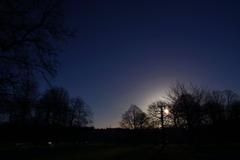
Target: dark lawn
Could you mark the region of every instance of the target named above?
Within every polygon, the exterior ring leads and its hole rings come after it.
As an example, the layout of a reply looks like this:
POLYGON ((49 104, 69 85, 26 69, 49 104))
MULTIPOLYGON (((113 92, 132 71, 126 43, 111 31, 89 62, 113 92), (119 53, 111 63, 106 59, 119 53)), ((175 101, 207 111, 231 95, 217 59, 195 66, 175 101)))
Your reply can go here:
POLYGON ((160 151, 158 147, 155 147, 143 145, 120 146, 112 145, 87 145, 79 147, 60 146, 56 147, 32 147, 28 148, 8 149, 1 148, 0 160, 18 160, 22 159, 41 160, 146 160, 150 159, 159 160, 163 159, 164 160, 176 159, 181 160, 240 160, 240 144, 226 144, 224 145, 203 145, 198 147, 194 149, 186 145, 168 145, 164 151, 160 151))

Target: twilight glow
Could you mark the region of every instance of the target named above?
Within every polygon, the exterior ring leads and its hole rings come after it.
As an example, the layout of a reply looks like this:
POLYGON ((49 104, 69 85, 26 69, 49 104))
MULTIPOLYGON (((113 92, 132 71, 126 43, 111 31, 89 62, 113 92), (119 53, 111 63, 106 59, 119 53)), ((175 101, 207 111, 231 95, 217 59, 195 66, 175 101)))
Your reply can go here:
POLYGON ((207 88, 216 88, 220 89, 225 88, 240 88, 240 76, 235 76, 240 74, 238 68, 240 56, 240 45, 239 33, 240 23, 238 23, 240 16, 238 4, 232 3, 214 3, 210 1, 203 2, 201 1, 188 3, 175 1, 141 1, 137 2, 131 1, 99 1, 95 0, 91 1, 77 1, 69 0, 69 23, 79 30, 79 36, 72 41, 64 52, 60 57, 61 65, 58 76, 56 80, 56 84, 67 88, 72 96, 80 96, 91 106, 94 113, 95 127, 117 127, 121 114, 132 104, 136 104, 144 110, 146 110, 147 106, 164 95, 169 87, 176 81, 187 82, 191 82, 207 88))

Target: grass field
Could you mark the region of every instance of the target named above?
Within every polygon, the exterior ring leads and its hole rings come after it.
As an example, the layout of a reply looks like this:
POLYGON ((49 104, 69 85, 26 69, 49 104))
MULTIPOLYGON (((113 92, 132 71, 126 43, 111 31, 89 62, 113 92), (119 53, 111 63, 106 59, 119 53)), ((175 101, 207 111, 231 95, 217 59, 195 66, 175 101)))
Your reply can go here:
POLYGON ((136 146, 127 146, 105 145, 87 145, 79 147, 68 147, 64 146, 52 147, 35 147, 31 148, 6 150, 2 150, 0 154, 0 160, 17 160, 21 159, 42 160, 146 160, 150 159, 161 160, 176 160, 174 159, 183 160, 240 160, 240 144, 229 144, 227 145, 208 145, 200 146, 194 149, 191 147, 184 145, 168 145, 166 149, 161 152, 158 147, 140 145, 136 146))

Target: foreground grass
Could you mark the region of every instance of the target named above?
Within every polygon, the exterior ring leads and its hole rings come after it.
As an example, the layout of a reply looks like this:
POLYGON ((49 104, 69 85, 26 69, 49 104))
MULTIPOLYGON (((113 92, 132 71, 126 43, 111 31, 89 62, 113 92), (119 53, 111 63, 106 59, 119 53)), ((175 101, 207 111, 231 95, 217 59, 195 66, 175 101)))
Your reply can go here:
POLYGON ((0 156, 0 160, 15 160, 20 159, 43 160, 95 160, 99 159, 110 160, 145 160, 149 159, 162 160, 176 160, 174 159, 183 160, 240 160, 240 144, 225 144, 223 145, 202 145, 194 148, 187 145, 168 145, 166 149, 162 151, 159 150, 159 147, 155 147, 148 145, 126 145, 122 146, 116 145, 89 145, 74 147, 70 146, 48 147, 36 147, 30 148, 9 150, 1 151, 0 156))

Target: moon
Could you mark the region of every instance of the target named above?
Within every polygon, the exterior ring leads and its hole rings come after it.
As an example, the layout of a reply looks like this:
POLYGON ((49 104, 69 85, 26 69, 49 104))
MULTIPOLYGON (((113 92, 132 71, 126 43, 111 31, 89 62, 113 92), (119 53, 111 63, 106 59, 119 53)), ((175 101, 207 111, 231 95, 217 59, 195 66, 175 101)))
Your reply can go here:
POLYGON ((164 112, 167 116, 169 113, 169 109, 165 108, 164 111, 164 112))

